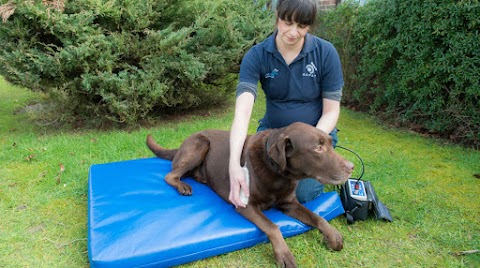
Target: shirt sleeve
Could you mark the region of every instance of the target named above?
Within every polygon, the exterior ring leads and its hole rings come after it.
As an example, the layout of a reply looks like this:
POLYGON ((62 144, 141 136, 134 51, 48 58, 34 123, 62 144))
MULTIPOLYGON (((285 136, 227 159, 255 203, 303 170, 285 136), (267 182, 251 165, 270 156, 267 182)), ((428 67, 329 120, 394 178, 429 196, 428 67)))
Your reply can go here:
POLYGON ((340 90, 332 91, 323 91, 322 94, 322 98, 338 101, 340 102, 342 97, 342 90, 343 88, 338 89, 340 90))
POLYGON ((337 51, 333 45, 328 42, 324 47, 323 55, 325 55, 323 59, 324 63, 323 62, 324 69, 322 73, 321 85, 322 89, 322 98, 325 98, 340 101, 342 94, 342 90, 344 83, 341 63, 340 58, 337 51))
POLYGON ((236 95, 237 97, 241 94, 245 92, 249 92, 253 94, 256 100, 257 92, 257 86, 260 79, 260 61, 258 55, 256 51, 259 48, 256 46, 254 46, 246 53, 242 61, 240 68, 239 82, 236 89, 236 95))

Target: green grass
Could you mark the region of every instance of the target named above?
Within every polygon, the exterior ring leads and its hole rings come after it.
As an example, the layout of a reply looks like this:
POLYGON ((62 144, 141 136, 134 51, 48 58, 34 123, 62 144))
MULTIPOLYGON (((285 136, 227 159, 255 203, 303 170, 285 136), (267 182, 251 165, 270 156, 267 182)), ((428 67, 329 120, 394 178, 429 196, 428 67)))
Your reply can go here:
MULTIPOLYGON (((480 152, 428 138, 407 131, 390 129, 378 123, 370 116, 343 109, 339 126, 340 144, 354 150, 362 156, 366 166, 365 179, 371 180, 381 200, 390 208, 395 222, 389 223, 372 220, 348 225, 342 216, 330 222, 344 235, 345 246, 342 252, 333 252, 325 248, 317 230, 286 239, 300 267, 480 267, 480 254, 454 255, 462 251, 480 249, 480 179, 480 152)), ((73 130, 38 126, 25 114, 13 112, 40 97, 23 89, 14 87, 0 80, 0 267, 88 267, 87 246, 87 179, 90 165, 152 156, 143 143, 146 135, 151 132, 161 144, 170 147, 178 146, 185 137, 199 130, 208 128, 229 129, 234 109, 218 109, 158 122, 155 127, 125 131, 73 130)), ((274 261, 270 243, 266 243, 247 249, 184 265, 184 267, 273 267, 274 261)), ((257 102, 249 131, 253 133, 264 106, 262 96, 257 102)), ((355 162, 357 160, 347 152, 338 151, 355 162)))

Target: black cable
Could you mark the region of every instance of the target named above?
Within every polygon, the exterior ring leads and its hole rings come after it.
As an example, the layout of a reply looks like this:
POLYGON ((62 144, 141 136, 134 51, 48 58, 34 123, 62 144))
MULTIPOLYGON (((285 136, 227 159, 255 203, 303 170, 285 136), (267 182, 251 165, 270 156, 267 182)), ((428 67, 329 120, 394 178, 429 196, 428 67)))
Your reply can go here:
POLYGON ((356 153, 352 150, 341 146, 336 145, 338 146, 335 146, 335 148, 340 148, 348 151, 354 154, 360 161, 362 166, 362 170, 361 174, 357 180, 357 184, 360 181, 364 174, 365 168, 364 163, 361 157, 356 153))

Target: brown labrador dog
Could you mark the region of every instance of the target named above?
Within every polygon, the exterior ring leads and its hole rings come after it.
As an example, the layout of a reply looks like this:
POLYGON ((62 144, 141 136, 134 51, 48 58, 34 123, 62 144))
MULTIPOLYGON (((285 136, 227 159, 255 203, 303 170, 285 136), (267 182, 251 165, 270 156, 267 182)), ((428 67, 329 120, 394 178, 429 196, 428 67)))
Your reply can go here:
MULTIPOLYGON (((301 123, 295 123, 283 128, 266 130, 247 137, 242 154, 242 165, 248 169, 250 180, 250 195, 247 206, 243 208, 239 207, 237 211, 261 229, 268 237, 272 244, 277 264, 283 267, 296 267, 295 260, 278 227, 261 212, 272 207, 276 207, 286 214, 308 225, 319 229, 323 234, 328 247, 337 251, 343 249, 343 239, 340 233, 329 224, 326 220, 310 211, 297 201, 295 194, 295 189, 299 180, 305 178, 314 178, 324 184, 341 184, 349 178, 355 166, 333 150, 331 137, 325 133, 312 126, 301 123)), ((163 159, 172 160, 172 171, 166 175, 165 179, 167 183, 175 188, 182 195, 192 195, 192 188, 180 179, 189 175, 198 181, 206 184, 227 202, 229 202, 230 183, 229 178, 229 131, 206 130, 194 134, 187 138, 178 149, 166 149, 157 144, 149 134, 147 138, 147 145, 154 154, 163 159)))

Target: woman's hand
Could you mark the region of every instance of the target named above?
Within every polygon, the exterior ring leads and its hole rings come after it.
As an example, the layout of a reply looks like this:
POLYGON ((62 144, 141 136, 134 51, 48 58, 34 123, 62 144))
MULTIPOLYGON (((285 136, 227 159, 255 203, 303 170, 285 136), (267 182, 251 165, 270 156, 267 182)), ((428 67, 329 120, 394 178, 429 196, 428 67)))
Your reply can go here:
POLYGON ((241 207, 246 207, 247 204, 243 203, 240 197, 240 190, 242 190, 246 198, 248 198, 250 194, 249 192, 249 188, 245 179, 245 175, 243 170, 241 166, 233 164, 229 166, 230 184, 230 190, 229 199, 236 208, 241 207))

